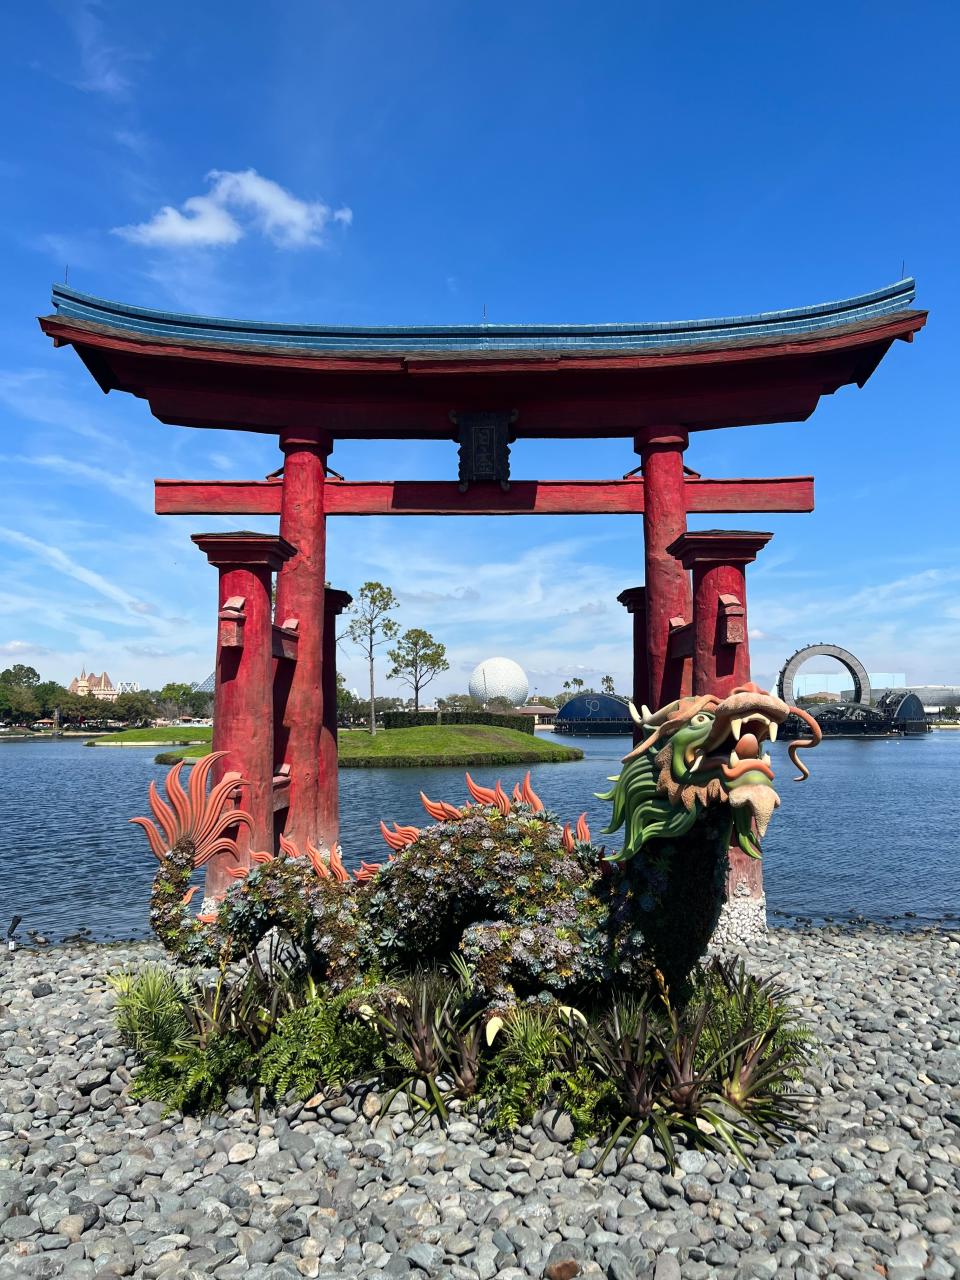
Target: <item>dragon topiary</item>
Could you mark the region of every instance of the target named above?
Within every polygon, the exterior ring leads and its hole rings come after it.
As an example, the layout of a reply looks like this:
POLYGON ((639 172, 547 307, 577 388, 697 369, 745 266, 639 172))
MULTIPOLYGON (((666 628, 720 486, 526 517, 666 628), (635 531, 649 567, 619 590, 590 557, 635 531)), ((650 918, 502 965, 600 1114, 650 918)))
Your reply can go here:
POLYGON ((467 775, 471 802, 461 808, 420 795, 431 823, 423 828, 380 825, 392 853, 385 864, 363 862, 352 874, 344 868, 339 851, 299 850, 281 836, 279 853, 253 852, 249 868, 241 859, 236 833, 251 820, 233 801, 243 779, 230 772, 206 794, 208 773, 222 753, 212 753, 194 767, 188 791, 180 784, 180 763, 168 774, 166 803, 151 783, 150 800, 156 823, 139 817, 160 865, 153 885, 151 923, 166 947, 188 963, 220 963, 257 944, 274 927, 286 933, 330 986, 341 990, 366 973, 445 959, 457 949, 472 963, 481 987, 494 1004, 544 992, 559 996, 638 976, 656 966, 673 982, 681 982, 708 944, 723 902, 728 848, 733 834, 743 851, 756 857, 773 808, 778 805, 769 758, 761 750, 792 710, 809 724, 812 736, 790 744, 791 759, 807 775, 795 752, 820 741, 816 721, 754 685, 745 685, 725 697, 683 698, 655 714, 642 713, 646 737, 628 756, 606 799, 613 803, 609 833, 625 828, 624 848, 610 855, 592 842, 584 815, 572 829, 547 812, 527 777, 512 792, 479 786, 467 775), (220 902, 206 903, 198 916, 190 908, 195 871, 216 855, 233 855, 235 883, 220 902))

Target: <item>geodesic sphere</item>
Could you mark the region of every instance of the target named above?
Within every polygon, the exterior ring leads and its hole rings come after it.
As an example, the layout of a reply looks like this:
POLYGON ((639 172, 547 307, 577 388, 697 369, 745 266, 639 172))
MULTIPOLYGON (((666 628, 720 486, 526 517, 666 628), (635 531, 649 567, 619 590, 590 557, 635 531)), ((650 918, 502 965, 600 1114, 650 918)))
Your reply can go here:
POLYGON ((469 691, 472 697, 485 703, 497 698, 506 698, 513 707, 523 704, 526 700, 529 688, 528 680, 522 668, 513 660, 503 657, 493 657, 482 662, 476 667, 469 680, 469 691))

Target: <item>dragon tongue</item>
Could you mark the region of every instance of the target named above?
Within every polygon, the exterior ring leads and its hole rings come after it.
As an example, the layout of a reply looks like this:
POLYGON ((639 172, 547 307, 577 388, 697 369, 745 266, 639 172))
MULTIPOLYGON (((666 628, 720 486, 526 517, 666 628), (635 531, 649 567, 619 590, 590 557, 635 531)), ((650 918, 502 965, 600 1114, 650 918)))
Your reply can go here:
POLYGON ((735 750, 738 758, 741 760, 749 758, 757 758, 759 755, 759 742, 756 736, 752 733, 745 733, 738 740, 735 750))

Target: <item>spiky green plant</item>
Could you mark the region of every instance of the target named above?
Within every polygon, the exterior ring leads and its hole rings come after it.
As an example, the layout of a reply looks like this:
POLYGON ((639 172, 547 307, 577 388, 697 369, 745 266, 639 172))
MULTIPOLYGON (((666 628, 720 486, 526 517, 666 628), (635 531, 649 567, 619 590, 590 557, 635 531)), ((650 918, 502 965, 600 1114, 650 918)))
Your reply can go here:
POLYGON ((774 978, 759 979, 748 972, 742 960, 738 962, 716 960, 702 980, 704 997, 710 1002, 702 1039, 703 1056, 712 1062, 717 1092, 727 1105, 761 1131, 767 1140, 776 1143, 784 1129, 804 1127, 804 1110, 810 1101, 794 1089, 816 1052, 816 1039, 800 1022, 788 1002, 789 990, 774 978))
POLYGON ((142 1058, 185 1052, 197 1043, 196 1031, 188 1014, 192 993, 189 982, 183 974, 173 972, 162 964, 148 963, 137 973, 125 970, 109 975, 107 981, 117 994, 115 1020, 122 1040, 142 1058))

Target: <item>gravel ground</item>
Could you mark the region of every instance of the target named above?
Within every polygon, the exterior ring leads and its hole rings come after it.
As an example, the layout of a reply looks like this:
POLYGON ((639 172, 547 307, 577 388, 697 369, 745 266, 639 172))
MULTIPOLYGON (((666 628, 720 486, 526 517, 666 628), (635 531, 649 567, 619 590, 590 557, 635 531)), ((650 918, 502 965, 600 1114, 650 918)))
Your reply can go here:
POLYGON ((753 951, 753 970, 785 976, 825 1048, 812 1082, 818 1096, 814 1132, 758 1157, 751 1173, 695 1152, 684 1152, 676 1178, 645 1143, 621 1172, 596 1170, 596 1154, 570 1151, 567 1117, 553 1113, 499 1146, 467 1117, 456 1118, 447 1132, 407 1132, 411 1122, 402 1110, 378 1121, 371 1100, 346 1095, 255 1117, 239 1091, 226 1114, 200 1119, 162 1116, 161 1107, 127 1100, 131 1063, 114 1034, 106 971, 157 954, 153 946, 63 947, 0 958, 0 1277, 218 1277, 222 1280, 298 1277, 440 1277, 451 1280, 593 1277, 707 1280, 711 1277, 828 1277, 947 1278, 960 1274, 960 993, 957 986, 960 934, 937 932, 906 934, 870 929, 773 930, 753 951))

